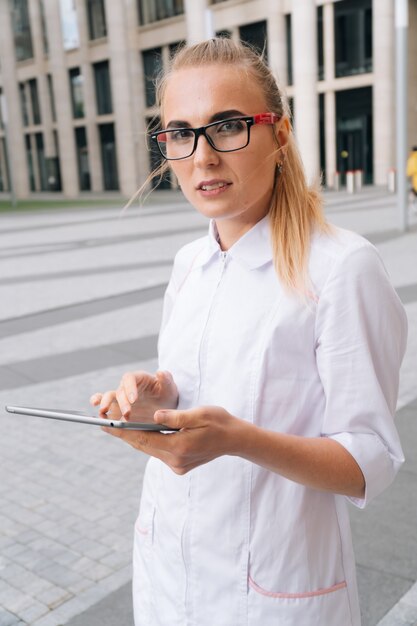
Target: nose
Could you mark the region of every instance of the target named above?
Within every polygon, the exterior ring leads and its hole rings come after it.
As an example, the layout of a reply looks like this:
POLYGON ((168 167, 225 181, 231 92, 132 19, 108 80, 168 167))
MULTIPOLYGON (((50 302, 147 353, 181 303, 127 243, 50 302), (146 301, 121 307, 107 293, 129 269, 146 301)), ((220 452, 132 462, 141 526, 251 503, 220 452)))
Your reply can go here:
POLYGON ((195 165, 202 167, 206 167, 209 165, 216 165, 219 161, 219 154, 210 144, 206 136, 200 135, 198 138, 196 148, 194 155, 194 161, 195 165))

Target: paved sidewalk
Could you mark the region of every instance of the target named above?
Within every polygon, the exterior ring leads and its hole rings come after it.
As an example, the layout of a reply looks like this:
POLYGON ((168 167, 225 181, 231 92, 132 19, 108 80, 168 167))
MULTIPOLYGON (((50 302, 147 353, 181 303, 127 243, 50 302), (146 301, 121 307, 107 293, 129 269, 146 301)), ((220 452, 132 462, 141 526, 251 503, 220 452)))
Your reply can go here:
MULTIPOLYGON (((126 368, 154 369, 162 297, 174 253, 182 244, 204 234, 207 223, 175 193, 140 209, 132 208, 120 219, 120 207, 0 214, 0 405, 15 403, 87 409, 90 393, 114 386, 126 368)), ((131 540, 146 459, 94 427, 7 416, 0 407, 0 453, 2 476, 0 487, 0 626, 131 626, 131 540)), ((365 234, 378 246, 393 281, 408 311, 411 337, 402 372, 398 421, 408 459, 394 486, 363 511, 351 510, 357 557, 364 626, 375 626, 415 583, 417 576, 416 463, 417 362, 417 216, 412 216, 413 227, 406 235, 396 232, 395 197, 373 187, 351 197, 343 192, 325 195, 330 221, 365 234)), ((417 593, 405 597, 385 626, 403 626, 417 623, 417 608, 412 606, 417 593)))

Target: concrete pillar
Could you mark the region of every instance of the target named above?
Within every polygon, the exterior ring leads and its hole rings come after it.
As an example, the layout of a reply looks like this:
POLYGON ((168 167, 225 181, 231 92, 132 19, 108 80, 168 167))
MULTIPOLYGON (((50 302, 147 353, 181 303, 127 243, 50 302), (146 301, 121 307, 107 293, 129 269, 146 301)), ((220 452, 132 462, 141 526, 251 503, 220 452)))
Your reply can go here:
POLYGON ((106 0, 105 4, 110 62, 110 71, 113 107, 116 123, 115 133, 120 191, 127 196, 133 195, 137 187, 137 164, 133 137, 132 106, 128 42, 126 36, 127 25, 125 17, 125 3, 106 0))
POLYGON ((409 149, 417 144, 417 65, 416 61, 417 55, 417 0, 412 0, 409 4, 408 54, 408 133, 410 140, 409 149))
POLYGON ((43 127, 43 136, 45 153, 45 157, 47 158, 56 156, 52 125, 52 116, 49 101, 49 97, 47 79, 45 71, 45 58, 41 20, 40 6, 38 2, 29 2, 28 7, 31 25, 34 56, 38 68, 37 77, 37 85, 41 118, 41 123, 43 127))
POLYGON ((296 133, 308 180, 311 184, 319 175, 320 165, 319 142, 319 103, 316 85, 318 72, 317 49, 317 24, 316 5, 314 0, 298 0, 293 3, 292 20, 292 47, 294 82, 294 105, 296 133))
POLYGON ((209 21, 207 12, 208 4, 207 0, 185 0, 185 14, 187 29, 187 43, 190 45, 197 43, 204 40, 209 37, 208 28, 209 21))
POLYGON ((18 84, 13 33, 11 19, 8 2, 2 1, 0 5, 0 22, 1 26, 0 47, 0 62, 2 74, 2 86, 7 108, 8 152, 11 169, 10 173, 13 178, 15 193, 17 197, 22 199, 29 196, 29 178, 24 139, 22 117, 18 84))
MULTIPOLYGON (((336 114, 336 100, 334 90, 326 89, 325 96, 325 158, 326 178, 327 186, 332 188, 334 185, 334 177, 337 167, 336 151, 337 147, 336 134, 337 123, 336 114)), ((335 56, 334 33, 334 3, 328 3, 323 5, 323 30, 324 52, 324 77, 326 82, 330 83, 335 77, 335 56)))
POLYGON ((53 79, 54 94, 56 107, 57 127, 60 150, 60 163, 63 191, 66 197, 77 197, 79 192, 79 185, 76 150, 72 113, 71 95, 61 28, 60 8, 59 3, 54 0, 48 0, 45 4, 45 15, 47 27, 49 46, 49 66, 53 79))
POLYGON ((373 68, 374 72, 373 95, 373 140, 374 162, 374 183, 378 185, 387 185, 388 173, 390 168, 395 166, 395 98, 394 67, 395 56, 394 17, 394 0, 373 0, 373 68))
POLYGON ((269 64, 279 85, 288 85, 287 68, 286 34, 285 17, 281 0, 269 0, 267 28, 268 52, 268 56, 269 64))
POLYGON ((89 42, 89 35, 86 10, 86 4, 85 0, 76 0, 76 6, 80 37, 81 72, 83 79, 83 87, 84 109, 89 164, 91 184, 91 189, 94 193, 103 191, 103 177, 101 163, 101 155, 98 128, 96 120, 96 105, 93 69, 89 59, 90 53, 88 42, 89 42))

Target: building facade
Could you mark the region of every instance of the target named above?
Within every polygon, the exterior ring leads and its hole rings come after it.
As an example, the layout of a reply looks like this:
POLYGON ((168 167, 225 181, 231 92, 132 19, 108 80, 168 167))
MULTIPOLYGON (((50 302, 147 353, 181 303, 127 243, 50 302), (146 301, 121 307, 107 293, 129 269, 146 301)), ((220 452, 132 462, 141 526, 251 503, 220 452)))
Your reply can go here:
MULTIPOLYGON (((182 42, 195 43, 215 33, 249 42, 264 51, 272 69, 289 97, 295 130, 310 181, 322 173, 326 186, 333 187, 337 171, 343 182, 346 170, 363 170, 365 182, 386 185, 389 168, 395 167, 395 45, 394 0, 119 0, 0 0, 0 99, 2 103, 0 125, 0 190, 9 191, 11 175, 17 197, 24 198, 37 191, 62 191, 66 197, 76 197, 83 191, 119 190, 125 197, 133 194, 156 164, 158 156, 146 148, 146 126, 156 115, 154 77, 182 42)), ((409 145, 417 144, 417 0, 409 0, 409 110, 409 145)), ((176 184, 169 177, 162 182, 163 188, 176 184)))

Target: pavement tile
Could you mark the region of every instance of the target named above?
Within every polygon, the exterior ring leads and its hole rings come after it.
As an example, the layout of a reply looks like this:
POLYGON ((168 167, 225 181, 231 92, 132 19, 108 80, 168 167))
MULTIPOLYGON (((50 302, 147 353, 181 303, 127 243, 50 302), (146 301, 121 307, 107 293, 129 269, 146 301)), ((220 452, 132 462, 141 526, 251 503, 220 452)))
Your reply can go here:
POLYGON ((55 585, 51 584, 48 588, 38 593, 34 594, 37 599, 42 603, 46 605, 50 609, 55 608, 72 597, 72 594, 67 590, 55 585))
POLYGON ((25 626, 21 620, 15 615, 14 614, 9 612, 2 608, 0 608, 0 626, 25 626))

